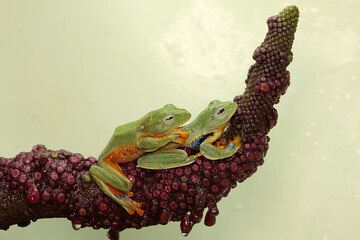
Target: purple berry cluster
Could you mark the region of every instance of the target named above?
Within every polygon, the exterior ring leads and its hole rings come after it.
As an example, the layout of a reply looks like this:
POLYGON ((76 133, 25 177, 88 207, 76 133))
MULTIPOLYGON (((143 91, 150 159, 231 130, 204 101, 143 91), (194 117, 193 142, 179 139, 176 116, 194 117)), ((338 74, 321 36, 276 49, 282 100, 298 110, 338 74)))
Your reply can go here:
POLYGON ((257 62, 250 68, 246 82, 246 88, 244 94, 235 98, 234 101, 239 104, 238 115, 233 117, 231 123, 236 126, 235 131, 231 133, 242 137, 242 142, 249 142, 253 141, 253 137, 258 132, 267 134, 271 128, 275 126, 277 122, 278 114, 276 110, 273 106, 278 103, 281 95, 285 94, 286 90, 290 83, 290 73, 285 69, 293 59, 291 49, 299 16, 298 9, 294 6, 290 6, 281 11, 278 15, 268 18, 267 23, 269 29, 264 41, 253 53, 253 59, 257 62))
MULTIPOLYGON (((53 212, 58 212, 59 216, 63 216, 62 212, 66 207, 70 210, 72 202, 70 195, 78 190, 79 186, 79 182, 77 178, 82 178, 90 183, 90 178, 87 172, 92 164, 98 162, 93 156, 86 159, 79 153, 73 154, 65 150, 53 151, 47 149, 42 145, 35 145, 31 152, 22 152, 12 159, 0 158, 0 207, 3 211, 13 207, 19 214, 24 210, 24 214, 15 220, 22 226, 26 226, 31 221, 27 218, 33 214, 41 216, 41 212, 36 211, 44 211, 48 212, 50 208, 53 212), (15 207, 13 200, 21 197, 22 195, 26 201, 15 207)), ((7 223, 11 223, 13 217, 19 217, 15 214, 10 214, 7 219, 7 223)), ((10 224, 0 222, 1 229, 6 229, 10 224)), ((0 218, 6 216, 6 211, 0 212, 0 218)))
MULTIPOLYGON (((31 152, 21 153, 12 159, 0 158, 0 229, 6 229, 14 223, 24 227, 32 220, 49 217, 66 217, 71 221, 74 228, 88 227, 109 229, 108 237, 114 240, 118 239, 120 231, 129 228, 139 229, 143 227, 160 224, 164 225, 171 221, 180 221, 180 229, 184 236, 188 235, 195 224, 199 223, 204 219, 205 226, 213 226, 219 213, 217 203, 229 194, 230 190, 250 176, 263 164, 268 147, 269 138, 266 134, 276 125, 278 115, 274 107, 286 90, 290 83, 290 76, 286 68, 292 59, 291 49, 299 15, 298 9, 294 5, 286 8, 278 15, 269 18, 267 22, 269 30, 263 43, 255 50, 253 57, 256 62, 250 68, 246 82, 247 86, 243 95, 233 98, 239 107, 231 120, 229 129, 219 141, 225 146, 234 136, 241 136, 242 147, 230 158, 213 161, 200 156, 192 165, 166 170, 149 170, 136 167, 136 161, 121 164, 124 174, 132 181, 134 195, 132 199, 140 203, 145 215, 129 215, 123 208, 101 192, 88 173, 90 166, 96 163, 96 158, 90 157, 85 159, 81 154, 74 154, 64 150, 52 151, 41 145, 35 146, 31 152)), ((194 154, 191 149, 184 148, 190 154, 194 154)))

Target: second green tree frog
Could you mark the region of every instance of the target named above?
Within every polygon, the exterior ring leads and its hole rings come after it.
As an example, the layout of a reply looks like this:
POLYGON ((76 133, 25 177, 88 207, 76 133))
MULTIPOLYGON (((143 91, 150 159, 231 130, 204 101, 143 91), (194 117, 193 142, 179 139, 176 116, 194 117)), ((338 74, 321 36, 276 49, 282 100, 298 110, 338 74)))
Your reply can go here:
POLYGON ((187 156, 186 151, 179 149, 171 149, 174 145, 181 146, 181 144, 170 143, 163 147, 152 153, 148 153, 138 159, 137 165, 142 168, 153 169, 164 169, 180 167, 193 163, 199 156, 203 155, 207 158, 213 160, 223 159, 232 156, 241 147, 240 138, 236 137, 226 146, 217 146, 211 145, 222 135, 232 116, 235 112, 237 108, 237 104, 233 102, 223 102, 215 100, 209 104, 207 108, 198 115, 190 124, 180 127, 181 130, 190 134, 182 146, 197 150, 200 152, 191 156, 187 156))

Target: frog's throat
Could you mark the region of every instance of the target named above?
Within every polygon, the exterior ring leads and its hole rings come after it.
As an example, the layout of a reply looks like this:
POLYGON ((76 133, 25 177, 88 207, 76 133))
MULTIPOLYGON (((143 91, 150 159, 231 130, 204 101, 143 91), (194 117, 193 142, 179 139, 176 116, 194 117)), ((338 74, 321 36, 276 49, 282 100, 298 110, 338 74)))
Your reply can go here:
POLYGON ((212 132, 213 134, 209 136, 209 137, 204 140, 204 142, 211 143, 215 142, 218 138, 219 139, 224 132, 224 130, 228 124, 230 120, 229 120, 214 131, 212 132))

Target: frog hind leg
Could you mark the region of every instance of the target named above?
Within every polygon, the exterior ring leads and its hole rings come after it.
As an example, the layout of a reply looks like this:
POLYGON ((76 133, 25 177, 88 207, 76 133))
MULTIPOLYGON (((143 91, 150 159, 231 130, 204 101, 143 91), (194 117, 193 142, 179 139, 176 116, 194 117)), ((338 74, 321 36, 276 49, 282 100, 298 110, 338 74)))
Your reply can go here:
POLYGON ((93 166, 90 168, 90 172, 98 186, 101 188, 104 193, 122 206, 127 210, 130 215, 134 214, 134 210, 140 214, 138 215, 143 215, 143 210, 140 209, 141 204, 134 201, 129 198, 134 195, 131 191, 132 185, 130 181, 124 174, 118 164, 106 159, 99 162, 99 166, 93 166))
POLYGON ((183 150, 179 149, 160 149, 156 151, 155 152, 146 154, 138 159, 138 161, 137 166, 142 168, 149 169, 167 169, 179 167, 188 165, 196 161, 192 159, 188 159, 187 153, 183 150))
POLYGON ((112 161, 105 158, 103 161, 99 161, 99 166, 92 166, 90 169, 90 173, 93 173, 105 182, 110 185, 114 188, 124 192, 128 192, 132 189, 132 185, 129 179, 127 178, 118 164, 113 162, 112 161))
POLYGON ((122 192, 114 188, 105 182, 95 175, 93 175, 93 179, 104 193, 112 199, 119 204, 131 215, 133 215, 136 211, 141 217, 144 213, 144 211, 140 208, 141 204, 131 199, 130 196, 132 196, 132 193, 130 194, 122 192))
POLYGON ((207 158, 211 160, 215 160, 227 158, 231 156, 237 152, 237 151, 241 146, 239 137, 235 137, 234 140, 230 141, 229 142, 227 146, 219 146, 217 147, 213 145, 206 142, 203 142, 200 146, 200 152, 207 158))

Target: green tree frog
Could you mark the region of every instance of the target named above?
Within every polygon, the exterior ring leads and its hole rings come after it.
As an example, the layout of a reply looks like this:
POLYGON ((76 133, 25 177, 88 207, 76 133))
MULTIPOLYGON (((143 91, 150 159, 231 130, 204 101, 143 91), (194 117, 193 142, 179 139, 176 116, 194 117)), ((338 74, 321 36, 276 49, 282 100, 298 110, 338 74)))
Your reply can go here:
POLYGON ((191 156, 187 156, 186 151, 179 149, 172 149, 175 144, 177 148, 182 144, 170 143, 154 152, 146 154, 138 159, 138 167, 150 169, 165 169, 179 167, 191 164, 200 156, 203 155, 208 159, 215 160, 226 158, 232 156, 241 146, 239 137, 235 137, 227 146, 220 146, 216 143, 214 147, 213 143, 222 135, 232 116, 235 112, 237 108, 237 104, 229 101, 225 102, 214 100, 209 104, 207 108, 198 115, 190 124, 180 127, 181 130, 190 134, 182 146, 197 150, 200 152, 191 156))
POLYGON ((150 112, 140 119, 117 127, 105 148, 100 155, 98 159, 98 166, 91 166, 90 172, 94 180, 105 194, 124 207, 127 212, 132 215, 136 212, 140 215, 143 215, 143 210, 140 208, 141 204, 134 201, 130 198, 134 193, 130 192, 132 186, 131 181, 124 175, 118 163, 122 163, 132 161, 138 158, 147 152, 152 152, 169 143, 184 144, 189 133, 181 131, 178 127, 187 121, 191 116, 189 112, 184 109, 180 109, 171 104, 168 104, 161 108, 150 112))

